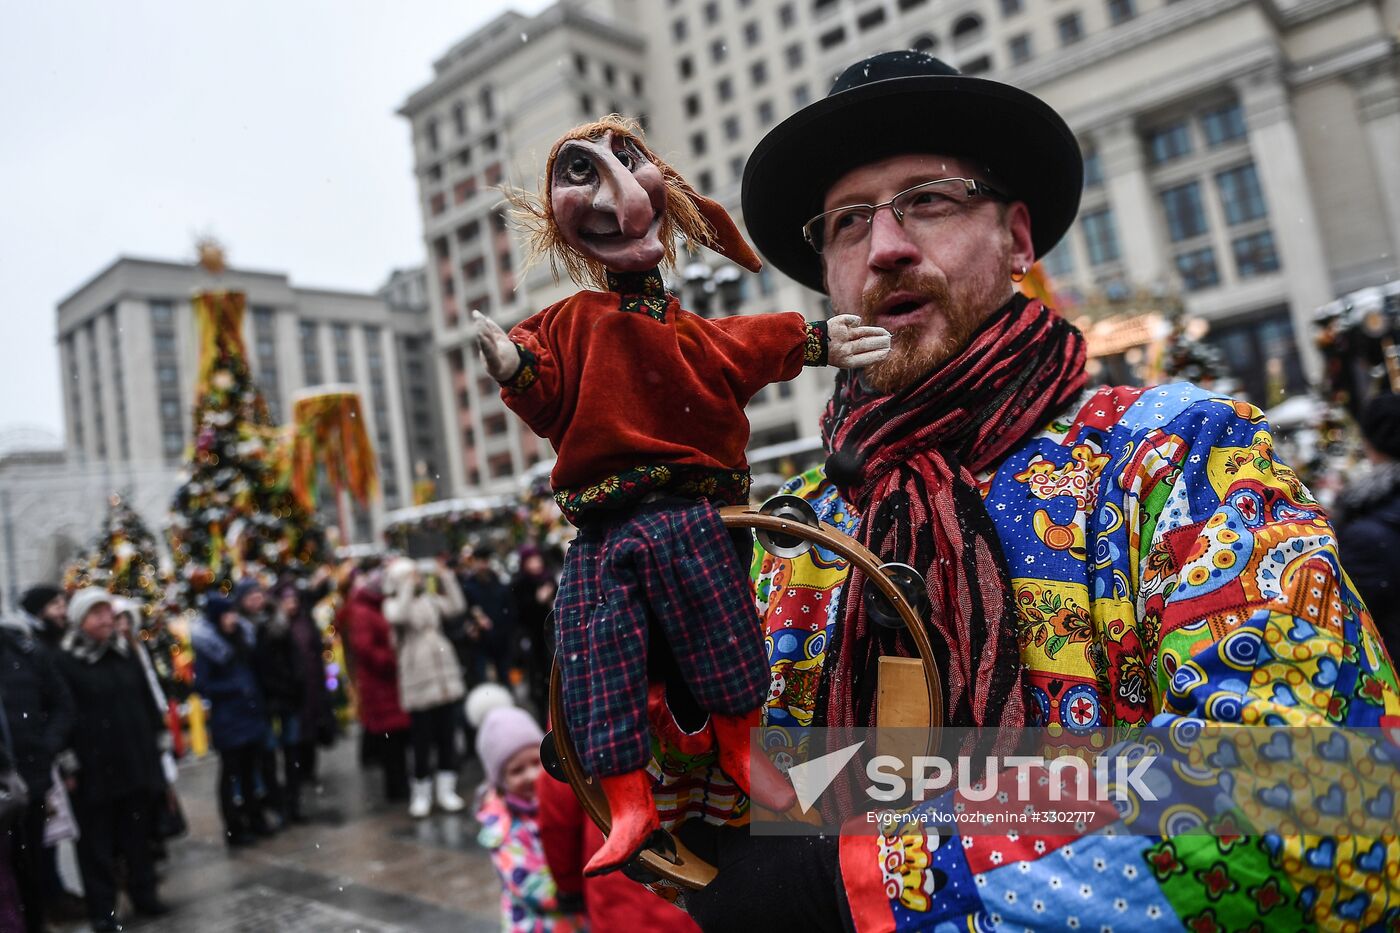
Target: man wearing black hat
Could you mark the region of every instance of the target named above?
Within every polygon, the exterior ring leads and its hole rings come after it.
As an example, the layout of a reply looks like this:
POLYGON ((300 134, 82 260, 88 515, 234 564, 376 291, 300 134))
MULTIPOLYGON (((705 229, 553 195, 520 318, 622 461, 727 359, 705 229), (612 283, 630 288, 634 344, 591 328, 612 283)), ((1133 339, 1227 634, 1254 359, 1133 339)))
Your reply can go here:
MULTIPOLYGON (((940 666, 946 725, 1043 726, 1072 746, 1102 728, 1169 725, 1183 717, 1227 722, 1359 726, 1400 725, 1400 693, 1372 620, 1342 572, 1328 520, 1293 472, 1275 458, 1268 426, 1254 407, 1183 384, 1154 388, 1086 387, 1084 337, 1052 309, 1017 292, 1014 284, 1067 232, 1078 208, 1083 170, 1078 144, 1063 120, 1043 101, 1010 85, 968 76, 922 53, 893 51, 858 62, 839 76, 830 94, 776 126, 749 157, 743 185, 743 218, 759 251, 784 273, 829 297, 835 313, 854 313, 893 332, 891 356, 862 372, 841 374, 822 420, 827 467, 793 479, 782 490, 809 499, 821 519, 848 530, 883 560, 909 564, 923 576, 929 602, 924 625, 940 666)), ((1112 838, 1066 830, 966 836, 958 832, 777 839, 733 834, 720 840, 717 879, 688 902, 705 929, 951 929, 1072 927, 1134 929, 1159 919, 1176 928, 1246 928, 1261 909, 1259 898, 1221 899, 1220 886, 1276 885, 1284 894, 1269 921, 1288 924, 1311 908, 1296 895, 1317 877, 1287 866, 1317 864, 1306 852, 1280 862, 1226 838, 1177 849, 1164 820, 1112 838)), ((770 723, 845 727, 875 724, 879 657, 916 654, 909 633, 866 617, 861 574, 831 582, 831 568, 804 556, 786 566, 765 607, 771 661, 819 671, 819 683, 770 700, 770 723), (803 637, 785 638, 797 619, 803 637)), ((1364 927, 1387 914, 1379 870, 1357 869, 1369 879, 1332 888, 1364 927)), ((778 579, 770 557, 759 581, 778 579)))

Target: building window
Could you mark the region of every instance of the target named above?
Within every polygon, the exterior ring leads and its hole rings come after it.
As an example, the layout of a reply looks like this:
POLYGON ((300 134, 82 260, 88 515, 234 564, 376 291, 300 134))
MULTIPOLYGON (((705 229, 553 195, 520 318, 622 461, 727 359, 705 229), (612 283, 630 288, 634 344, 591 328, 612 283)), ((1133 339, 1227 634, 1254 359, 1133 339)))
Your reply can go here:
POLYGON ((314 322, 302 321, 299 325, 299 334, 305 384, 310 385, 320 384, 324 381, 321 369, 321 362, 318 339, 318 328, 314 322))
POLYGON ((732 141, 737 139, 740 134, 740 122, 737 116, 732 115, 725 118, 723 122, 723 130, 726 139, 732 141))
POLYGON ((479 92, 479 104, 484 119, 490 121, 494 116, 494 105, 495 107, 493 88, 488 85, 482 87, 479 92))
POLYGON ((1000 0, 1000 8, 1002 16, 1008 18, 1022 12, 1024 8, 1024 0, 1000 0))
POLYGON ((693 155, 698 156, 704 155, 707 150, 707 144, 704 132, 696 132, 690 138, 690 147, 693 155))
POLYGON ((745 165, 745 160, 743 156, 732 156, 729 161, 730 174, 733 181, 738 182, 742 180, 743 173, 745 165))
POLYGON ((1265 217, 1268 211, 1253 163, 1248 163, 1236 168, 1217 173, 1216 180, 1228 224, 1234 225, 1265 217))
POLYGON ((1241 106, 1237 101, 1221 107, 1201 114, 1201 126, 1208 147, 1213 148, 1246 136, 1246 129, 1241 106))
POLYGON ((693 61, 691 57, 687 55, 680 58, 677 63, 678 72, 681 79, 690 79, 693 75, 693 61))
POLYGON ((875 7, 860 14, 857 19, 857 26, 859 31, 865 32, 877 27, 885 22, 886 18, 886 12, 884 7, 875 7))
POLYGON ((733 87, 732 80, 728 77, 722 77, 716 84, 716 95, 721 102, 726 102, 732 99, 733 95, 733 87))
POLYGON ((1278 271, 1280 266, 1271 231, 1266 231, 1235 239, 1232 243, 1232 250, 1237 271, 1240 278, 1244 279, 1278 271))
POLYGON ((433 164, 427 168, 427 177, 430 182, 437 182, 442 180, 442 168, 441 164, 433 164))
POLYGON ((1199 183, 1195 180, 1185 184, 1161 191, 1159 195, 1166 218, 1170 240, 1177 242, 1204 234, 1209 231, 1202 202, 1199 183))
POLYGON ((178 385, 178 371, 176 367, 172 365, 160 365, 157 370, 158 380, 161 385, 168 387, 178 385))
POLYGON ((1114 222, 1111 209, 1105 208, 1083 215, 1081 222, 1085 237, 1090 263, 1095 266, 1117 261, 1120 255, 1114 222))
POLYGON ((460 167, 468 167, 471 163, 471 151, 470 147, 463 147, 458 153, 457 160, 460 167))
POLYGON ((684 107, 687 117, 696 117, 701 111, 701 100, 699 94, 690 94, 685 97, 684 102, 684 107))
POLYGON ((820 35, 818 40, 819 46, 823 49, 830 49, 844 41, 845 37, 845 31, 844 27, 838 27, 820 35))
POLYGON ((780 25, 785 28, 793 25, 795 21, 795 10, 792 3, 785 3, 778 8, 778 18, 780 25))
POLYGON ((953 42, 956 47, 972 42, 980 38, 983 24, 981 18, 976 15, 966 15, 957 20, 954 25, 952 31, 953 42))
POLYGON ((615 67, 611 64, 605 64, 603 70, 604 81, 607 86, 611 87, 615 86, 616 80, 616 72, 615 67))
POLYGON ((439 140, 438 125, 436 119, 429 119, 425 126, 425 134, 430 152, 436 152, 439 147, 439 140))
POLYGON ((1102 160, 1096 149, 1090 149, 1084 152, 1084 182, 1086 187, 1097 187, 1103 184, 1102 160))
POLYGON ((768 78, 767 71, 766 62, 760 60, 751 64, 750 69, 750 74, 751 82, 756 86, 761 86, 765 84, 768 78))
POLYGON ((581 54, 575 52, 574 59, 574 65, 576 73, 581 76, 587 76, 587 59, 581 54))
POLYGON ((338 381, 349 383, 354 381, 351 356, 349 330, 347 325, 337 323, 332 325, 332 335, 338 381))
POLYGON ((930 53, 936 49, 938 44, 935 36, 927 34, 915 37, 910 44, 910 48, 915 51, 930 53))
POLYGON ((1306 389, 1306 385, 1289 312, 1285 306, 1251 321, 1211 329, 1206 341, 1223 351, 1230 369, 1243 383, 1245 396, 1263 407, 1275 404, 1288 394, 1306 389))
POLYGON ((1219 284, 1219 277, 1213 247, 1206 247, 1176 255, 1175 260, 1176 269, 1186 290, 1193 291, 1215 286, 1219 284))
POLYGON ((771 100, 763 100, 757 105, 756 114, 759 125, 765 127, 771 124, 774 120, 774 108, 771 100))
POLYGON ((1187 155, 1192 151, 1191 140, 1187 124, 1183 121, 1149 131, 1148 136, 1148 153, 1150 162, 1155 165, 1165 163, 1187 155))
POLYGON ((587 94, 584 94, 579 96, 580 112, 586 117, 590 116, 593 111, 593 102, 591 96, 587 94))
POLYGON ((461 101, 454 103, 452 110, 452 117, 455 135, 459 137, 464 136, 467 131, 465 110, 465 106, 461 101))
POLYGON ((794 43, 787 46, 784 51, 785 61, 788 67, 795 68, 802 65, 804 58, 802 45, 799 43, 794 43))
POLYGON ((1059 17, 1056 22, 1059 39, 1062 46, 1067 46, 1080 41, 1083 37, 1083 30, 1081 16, 1076 12, 1059 17))
POLYGON ((512 474, 512 458, 510 452, 503 452, 491 455, 488 459, 488 465, 492 478, 506 477, 512 474))
POLYGON ((1031 37, 1029 33, 1024 33, 1011 38, 1008 43, 1008 50, 1013 64, 1021 64, 1030 60, 1032 56, 1031 37))
POLYGON ((750 47, 756 45, 760 41, 761 35, 759 23, 755 20, 747 22, 743 29, 745 44, 750 47))
POLYGON ((810 102, 810 91, 807 83, 796 85, 792 90, 792 98, 794 108, 801 108, 810 102))
POLYGON ((1107 5, 1110 24, 1116 26, 1131 20, 1136 16, 1136 12, 1134 0, 1107 0, 1107 5))
POLYGON ((820 16, 834 11, 836 6, 837 0, 813 0, 812 5, 813 13, 820 16))
POLYGON ((717 0, 710 0, 703 6, 703 14, 706 22, 712 24, 718 21, 719 17, 719 6, 717 0))
POLYGON ((484 274, 484 259, 480 257, 476 257, 463 264, 463 276, 465 281, 470 282, 477 280, 484 274))
POLYGON ((928 0, 898 0, 898 9, 903 13, 917 8, 925 4, 928 0))
POLYGON ((715 39, 710 46, 710 55, 712 63, 718 63, 722 62, 726 59, 728 50, 727 43, 722 39, 715 39))
POLYGON ((439 215, 445 211, 446 207, 446 198, 444 193, 439 192, 432 195, 429 203, 430 211, 433 216, 439 215))
POLYGON ((688 26, 687 21, 683 18, 679 18, 672 22, 672 32, 674 40, 678 42, 684 42, 688 37, 688 26))
POLYGON ((1063 241, 1039 260, 1044 271, 1053 279, 1059 279, 1069 276, 1073 269, 1073 254, 1068 242, 1063 241))
POLYGON ((632 89, 634 94, 638 96, 642 95, 644 86, 642 75, 633 73, 632 78, 632 89))
POLYGON ((484 172, 484 183, 489 186, 499 184, 502 178, 502 168, 499 162, 489 165, 484 172))
POLYGON ((467 243, 478 237, 480 233, 480 224, 478 220, 471 220, 458 228, 456 232, 456 236, 459 243, 467 243))
POLYGON ((963 63, 960 69, 962 73, 971 76, 982 74, 991 70, 992 66, 992 61, 990 55, 981 55, 967 62, 963 63))
POLYGON ((698 184, 702 194, 708 194, 713 191, 713 178, 710 171, 706 170, 700 172, 698 176, 698 184))

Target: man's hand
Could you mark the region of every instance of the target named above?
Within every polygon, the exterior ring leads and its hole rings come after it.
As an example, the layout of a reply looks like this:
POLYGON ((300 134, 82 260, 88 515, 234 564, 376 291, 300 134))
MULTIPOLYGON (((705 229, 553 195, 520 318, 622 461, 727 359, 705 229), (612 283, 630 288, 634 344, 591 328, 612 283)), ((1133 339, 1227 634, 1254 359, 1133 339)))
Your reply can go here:
POLYGON ((872 325, 862 325, 859 315, 843 314, 831 318, 827 321, 828 343, 828 364, 845 369, 857 369, 873 364, 885 358, 890 353, 891 335, 885 328, 872 325))
POLYGON ((519 350, 500 326, 477 310, 473 310, 472 317, 475 328, 475 340, 488 373, 497 383, 502 383, 516 373, 520 364, 519 350))

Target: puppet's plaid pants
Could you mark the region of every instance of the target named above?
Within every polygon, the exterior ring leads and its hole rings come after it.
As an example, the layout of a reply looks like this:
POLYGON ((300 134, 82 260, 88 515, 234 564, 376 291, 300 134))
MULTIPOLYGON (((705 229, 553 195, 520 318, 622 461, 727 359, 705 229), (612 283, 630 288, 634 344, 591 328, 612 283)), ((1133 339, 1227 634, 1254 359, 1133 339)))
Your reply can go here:
POLYGON ((646 710, 649 639, 654 633, 668 642, 683 680, 704 712, 734 715, 758 709, 766 698, 770 681, 760 625, 746 571, 715 507, 707 502, 680 504, 668 502, 645 504, 630 515, 614 522, 585 525, 568 551, 556 609, 557 654, 569 730, 585 771, 602 777, 644 768, 651 754, 646 710))

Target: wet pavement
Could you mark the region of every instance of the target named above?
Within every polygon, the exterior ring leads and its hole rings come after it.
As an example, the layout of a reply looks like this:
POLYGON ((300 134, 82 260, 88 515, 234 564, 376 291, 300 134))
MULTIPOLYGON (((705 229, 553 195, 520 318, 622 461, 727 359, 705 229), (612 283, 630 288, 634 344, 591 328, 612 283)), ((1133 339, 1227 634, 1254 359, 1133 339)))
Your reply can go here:
MULTIPOLYGON (((289 828, 249 848, 230 850, 223 843, 216 802, 217 756, 182 766, 178 788, 191 833, 172 842, 160 885, 160 895, 174 911, 156 920, 128 923, 126 928, 154 933, 221 933, 278 931, 392 933, 411 931, 469 933, 499 930, 499 884, 485 851, 475 842, 477 827, 468 810, 456 815, 434 814, 423 821, 408 818, 405 804, 383 804, 378 771, 361 772, 356 757, 357 740, 352 735, 321 755, 319 793, 308 789, 303 802, 310 823, 289 828)), ((469 800, 481 773, 473 761, 464 772, 461 794, 469 800)))

